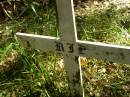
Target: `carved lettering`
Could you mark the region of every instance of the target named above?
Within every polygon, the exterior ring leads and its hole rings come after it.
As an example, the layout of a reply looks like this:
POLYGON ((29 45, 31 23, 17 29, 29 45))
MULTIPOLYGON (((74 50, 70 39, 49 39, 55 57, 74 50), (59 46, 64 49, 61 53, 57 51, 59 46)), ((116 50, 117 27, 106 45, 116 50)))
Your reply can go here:
POLYGON ((74 52, 74 48, 72 43, 67 43, 69 50, 69 51, 67 52, 72 53, 74 52))
POLYGON ((55 44, 56 48, 56 50, 59 51, 63 51, 64 53, 64 48, 62 43, 58 42, 55 42, 56 46, 55 44))

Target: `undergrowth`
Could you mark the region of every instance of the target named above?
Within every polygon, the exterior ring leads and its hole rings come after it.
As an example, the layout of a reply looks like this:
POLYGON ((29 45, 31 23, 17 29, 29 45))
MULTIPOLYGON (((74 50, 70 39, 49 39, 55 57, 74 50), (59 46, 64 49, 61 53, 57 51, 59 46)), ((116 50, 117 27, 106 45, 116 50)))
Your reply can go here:
MULTIPOLYGON (((54 8, 45 8, 36 10, 37 13, 33 12, 29 13, 30 14, 19 18, 14 18, 10 20, 1 21, 0 28, 0 97, 59 97, 69 97, 69 89, 66 74, 64 68, 63 59, 62 55, 58 54, 50 53, 52 52, 46 53, 42 52, 42 53, 38 50, 25 49, 21 47, 15 35, 16 32, 29 33, 59 37, 60 34, 57 29, 56 14, 54 8)), ((81 8, 75 8, 76 20, 77 27, 78 31, 78 38, 82 40, 103 42, 107 43, 123 45, 130 45, 130 38, 125 34, 129 34, 130 28, 128 25, 130 16, 127 13, 127 9, 125 8, 118 9, 116 5, 111 5, 107 7, 102 9, 95 7, 90 8, 92 9, 87 9, 87 6, 81 5, 85 8, 79 7, 81 8)), ((85 93, 86 97, 129 97, 130 87, 129 85, 130 81, 129 77, 130 75, 130 66, 125 64, 119 64, 112 62, 108 62, 100 60, 83 58, 81 57, 80 61, 82 68, 83 72, 84 84, 85 93)))

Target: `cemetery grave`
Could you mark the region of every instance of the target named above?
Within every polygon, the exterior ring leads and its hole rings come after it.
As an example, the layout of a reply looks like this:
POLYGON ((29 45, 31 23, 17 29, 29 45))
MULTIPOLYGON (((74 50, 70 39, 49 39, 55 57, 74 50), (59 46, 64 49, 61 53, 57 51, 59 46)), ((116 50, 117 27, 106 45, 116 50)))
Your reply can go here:
MULTIPOLYGON (((57 1, 58 18, 59 22, 59 30, 61 33, 60 37, 54 37, 39 35, 28 34, 22 33, 17 33, 17 36, 18 38, 25 47, 35 49, 39 49, 44 52, 47 52, 54 51, 54 52, 63 54, 66 72, 67 72, 69 85, 71 91, 71 95, 76 96, 78 95, 82 97, 84 96, 84 87, 82 80, 81 60, 84 64, 84 62, 86 59, 84 60, 83 61, 81 56, 86 57, 92 58, 94 57, 98 59, 102 59, 106 61, 111 61, 119 63, 124 63, 129 64, 129 46, 123 46, 108 44, 103 43, 86 41, 82 41, 77 39, 77 33, 76 28, 74 11, 73 6, 73 2, 71 1, 57 1), (80 61, 78 58, 80 56, 80 61), (64 6, 61 4, 64 3, 64 6), (70 7, 65 7, 68 6, 70 7)), ((113 66, 112 63, 108 66, 113 66)), ((88 61, 89 61, 89 59, 87 60, 88 61)))

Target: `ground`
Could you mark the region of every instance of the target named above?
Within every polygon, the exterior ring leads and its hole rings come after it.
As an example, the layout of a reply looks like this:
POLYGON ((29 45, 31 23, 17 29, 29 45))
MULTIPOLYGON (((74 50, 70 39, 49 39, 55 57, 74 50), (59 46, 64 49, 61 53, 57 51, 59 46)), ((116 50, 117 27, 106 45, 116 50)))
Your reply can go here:
MULTIPOLYGON (((68 87, 66 74, 64 69, 63 56, 59 54, 47 53, 43 52, 42 54, 39 50, 32 50, 24 49, 19 43, 15 35, 17 31, 24 32, 43 35, 49 35, 58 37, 60 34, 57 29, 56 24, 55 12, 54 7, 48 8, 39 9, 35 6, 37 14, 30 7, 28 14, 25 16, 18 18, 7 19, 1 22, 0 27, 0 73, 1 71, 0 80, 0 96, 3 97, 36 97, 59 97, 63 96, 67 97, 69 92, 68 87)), ((124 3, 126 3, 130 1, 116 0, 110 0, 115 3, 109 6, 107 1, 103 3, 103 2, 97 3, 99 2, 90 2, 82 3, 75 7, 76 22, 79 39, 83 40, 87 40, 97 42, 102 42, 114 44, 125 45, 130 45, 130 38, 126 37, 125 32, 129 34, 130 28, 129 16, 127 6, 126 8, 124 3), (121 4, 120 2, 125 2, 121 4), (117 4, 118 6, 114 5, 117 4)), ((126 64, 122 64, 89 58, 80 57, 80 63, 82 67, 83 72, 84 84, 85 93, 86 97, 129 97, 130 89, 130 66, 126 64)))

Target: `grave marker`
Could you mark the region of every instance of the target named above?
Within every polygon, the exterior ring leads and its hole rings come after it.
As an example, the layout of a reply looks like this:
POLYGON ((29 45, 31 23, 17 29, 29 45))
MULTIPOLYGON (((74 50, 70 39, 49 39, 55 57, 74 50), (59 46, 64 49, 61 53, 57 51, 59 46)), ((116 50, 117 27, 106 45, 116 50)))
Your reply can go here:
POLYGON ((47 36, 35 35, 31 34, 19 33, 16 34, 18 38, 25 47, 28 47, 34 49, 38 49, 45 52, 54 51, 52 52, 62 53, 64 58, 65 68, 66 71, 68 76, 69 85, 71 92, 72 97, 84 97, 83 85, 82 78, 81 65, 80 67, 78 57, 80 56, 97 58, 98 59, 102 59, 104 60, 117 62, 124 63, 130 63, 130 58, 129 60, 130 52, 130 47, 126 46, 111 45, 109 44, 99 43, 83 41, 77 39, 77 35, 75 22, 75 18, 73 4, 73 0, 56 0, 58 14, 59 24, 59 30, 61 33, 61 37, 59 38, 47 36))

